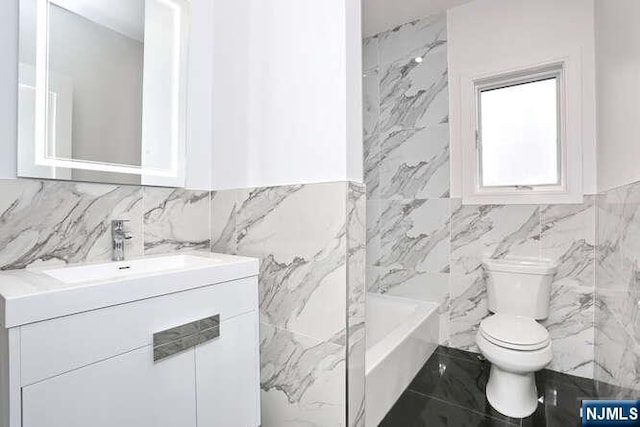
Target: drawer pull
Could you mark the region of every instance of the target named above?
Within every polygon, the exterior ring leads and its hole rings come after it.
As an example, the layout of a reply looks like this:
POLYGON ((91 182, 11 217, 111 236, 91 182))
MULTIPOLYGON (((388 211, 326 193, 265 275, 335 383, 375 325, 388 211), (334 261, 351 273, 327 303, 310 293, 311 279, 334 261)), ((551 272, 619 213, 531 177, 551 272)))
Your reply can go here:
POLYGON ((217 314, 212 316, 162 331, 153 334, 153 357, 155 362, 212 340, 220 336, 220 316, 217 314))

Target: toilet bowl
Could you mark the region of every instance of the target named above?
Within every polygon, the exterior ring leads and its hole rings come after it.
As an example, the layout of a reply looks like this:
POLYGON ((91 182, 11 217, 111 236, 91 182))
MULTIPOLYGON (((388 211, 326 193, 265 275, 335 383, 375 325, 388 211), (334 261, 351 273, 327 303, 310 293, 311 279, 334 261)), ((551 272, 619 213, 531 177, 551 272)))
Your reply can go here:
POLYGON ((505 314, 494 314, 481 322, 476 338, 476 342, 481 352, 491 364, 490 376, 486 389, 487 399, 493 408, 505 415, 515 418, 524 418, 536 411, 538 399, 534 373, 550 363, 552 359, 551 341, 547 330, 532 318, 524 316, 505 314))
POLYGON ((559 264, 551 260, 524 258, 504 258, 502 259, 484 259, 484 267, 488 273, 487 290, 487 307, 493 315, 483 320, 480 324, 476 338, 476 342, 481 352, 491 364, 490 376, 486 388, 487 399, 493 408, 505 415, 516 418, 524 418, 535 412, 538 403, 534 372, 542 369, 552 361, 552 348, 548 331, 538 321, 548 317, 552 281, 559 264))

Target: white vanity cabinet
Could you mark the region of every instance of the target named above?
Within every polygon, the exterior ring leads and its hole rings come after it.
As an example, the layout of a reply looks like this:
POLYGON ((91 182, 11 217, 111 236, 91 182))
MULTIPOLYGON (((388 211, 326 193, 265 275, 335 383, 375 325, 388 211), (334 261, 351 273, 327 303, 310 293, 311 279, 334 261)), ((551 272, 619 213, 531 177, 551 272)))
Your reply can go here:
POLYGON ((255 427, 260 425, 259 399, 258 276, 250 276, 215 284, 197 287, 3 329, 0 348, 2 363, 2 427, 255 427))
POLYGON ((196 397, 194 360, 193 349, 157 365, 153 364, 150 349, 145 347, 75 370, 60 375, 22 388, 22 426, 27 427, 45 427, 90 426, 98 427, 117 426, 163 427, 178 426, 196 426, 196 397))

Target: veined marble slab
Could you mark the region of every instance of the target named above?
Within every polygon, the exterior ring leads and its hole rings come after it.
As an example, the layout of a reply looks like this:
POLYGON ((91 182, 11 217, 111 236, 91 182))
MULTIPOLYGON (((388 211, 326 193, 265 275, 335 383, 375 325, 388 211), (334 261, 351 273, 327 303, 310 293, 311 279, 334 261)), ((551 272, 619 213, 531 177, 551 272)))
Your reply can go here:
POLYGON ((107 260, 111 258, 112 246, 110 224, 111 219, 128 219, 127 228, 137 237, 126 243, 126 252, 132 256, 143 256, 142 193, 141 187, 31 180, 6 180, 0 182, 0 269, 5 270, 21 269, 34 264, 50 263, 59 264, 107 260))
POLYGON ((144 244, 145 254, 155 254, 173 251, 208 250, 210 246, 210 224, 209 213, 210 193, 206 191, 193 191, 181 189, 173 189, 145 187, 143 191, 144 223, 144 244))
POLYGON ((344 347, 330 342, 325 342, 297 334, 263 323, 260 328, 261 342, 261 358, 262 422, 265 427, 279 427, 304 425, 322 427, 344 426, 346 411, 346 372, 344 347))

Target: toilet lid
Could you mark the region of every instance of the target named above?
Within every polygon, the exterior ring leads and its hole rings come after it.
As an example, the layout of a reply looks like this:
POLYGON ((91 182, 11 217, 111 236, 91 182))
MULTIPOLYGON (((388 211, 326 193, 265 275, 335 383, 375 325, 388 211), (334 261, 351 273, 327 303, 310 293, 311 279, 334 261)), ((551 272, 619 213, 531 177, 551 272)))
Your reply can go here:
POLYGON ((544 347, 549 344, 550 340, 548 331, 541 325, 533 319, 528 317, 504 314, 495 314, 481 321, 479 330, 485 339, 499 346, 511 349, 520 350, 536 350, 544 347))

